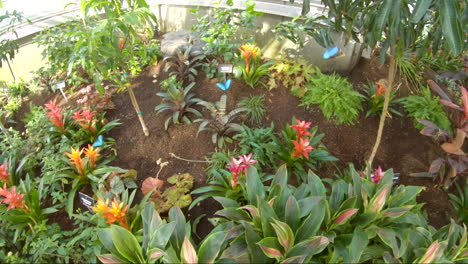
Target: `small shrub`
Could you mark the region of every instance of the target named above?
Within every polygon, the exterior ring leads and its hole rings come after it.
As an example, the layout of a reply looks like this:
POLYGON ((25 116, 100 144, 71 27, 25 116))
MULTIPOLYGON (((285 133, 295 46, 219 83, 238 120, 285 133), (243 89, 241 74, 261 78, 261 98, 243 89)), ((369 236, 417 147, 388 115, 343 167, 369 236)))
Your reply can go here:
MULTIPOLYGON (((367 95, 366 99, 369 107, 369 109, 366 114, 366 118, 371 115, 380 116, 382 113, 385 97, 384 98, 386 88, 383 84, 379 83, 374 84, 369 82, 364 88, 364 90, 367 95)), ((388 109, 389 113, 392 113, 397 115, 402 116, 402 114, 394 108, 397 104, 404 102, 402 98, 398 99, 394 99, 396 94, 396 90, 392 90, 389 103, 388 109)))
POLYGON ((274 133, 274 124, 272 123, 270 127, 260 128, 250 128, 244 125, 242 131, 238 134, 233 137, 234 139, 238 141, 238 145, 240 149, 239 153, 253 153, 253 155, 258 161, 260 165, 270 167, 275 167, 277 155, 275 147, 275 141, 277 139, 274 133))
POLYGON ((409 117, 411 117, 414 121, 414 126, 418 129, 422 129, 425 127, 423 125, 417 122, 417 119, 427 120, 432 122, 442 129, 446 131, 451 131, 451 127, 450 122, 439 101, 439 97, 433 97, 429 88, 427 87, 422 89, 422 94, 409 96, 405 99, 404 104, 405 111, 407 112, 409 117))
POLYGON ((244 99, 238 103, 238 107, 245 108, 247 108, 246 114, 249 118, 250 119, 257 123, 261 123, 265 113, 264 97, 263 95, 261 96, 253 96, 249 98, 244 99))
POLYGON ((285 87, 290 88, 293 95, 299 97, 303 97, 306 91, 307 91, 306 84, 311 81, 316 70, 314 66, 308 64, 302 59, 295 61, 287 59, 282 59, 272 67, 274 71, 269 81, 268 85, 270 90, 278 87, 278 83, 280 83, 285 87))
POLYGON ((357 118, 360 110, 362 110, 362 102, 363 96, 354 90, 351 84, 346 79, 334 74, 330 75, 326 75, 318 71, 316 75, 307 86, 308 89, 301 101, 304 106, 308 107, 313 104, 317 104, 327 119, 332 120, 337 124, 353 124, 357 118))

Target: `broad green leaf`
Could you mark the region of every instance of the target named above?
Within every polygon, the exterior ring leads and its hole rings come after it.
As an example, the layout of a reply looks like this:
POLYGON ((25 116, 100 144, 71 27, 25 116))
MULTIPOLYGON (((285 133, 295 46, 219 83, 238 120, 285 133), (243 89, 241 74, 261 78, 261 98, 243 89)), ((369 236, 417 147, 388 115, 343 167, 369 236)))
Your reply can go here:
POLYGON ((426 13, 428 9, 432 2, 432 0, 418 0, 411 15, 411 17, 410 21, 413 23, 418 23, 420 20, 426 13))
POLYGON ((222 231, 208 235, 202 243, 199 249, 199 253, 198 254, 200 263, 214 263, 217 257, 226 238, 227 234, 226 232, 222 231))
POLYGON ((326 189, 322 182, 322 180, 314 173, 310 170, 309 169, 308 176, 308 184, 311 188, 311 196, 316 196, 325 197, 326 193, 326 189))
POLYGON ((251 256, 250 263, 266 263, 268 259, 267 258, 262 252, 262 251, 257 243, 261 240, 261 237, 256 233, 251 225, 246 222, 243 221, 241 222, 245 230, 245 237, 248 248, 249 255, 251 256))
POLYGON ((378 228, 377 231, 377 233, 380 238, 385 244, 391 248, 393 252, 393 256, 399 258, 400 255, 397 241, 395 232, 393 230, 386 228, 378 228))
POLYGON ((447 245, 447 243, 445 242, 434 241, 429 247, 426 251, 424 255, 416 262, 414 263, 435 263, 438 258, 442 256, 447 245))
POLYGON ((198 258, 195 249, 190 241, 186 236, 182 245, 180 258, 182 261, 182 262, 187 264, 198 263, 198 258))
POLYGON ((439 9, 441 22, 442 26, 442 33, 447 41, 449 46, 452 51, 454 56, 458 56, 462 51, 466 42, 463 39, 463 33, 461 27, 460 21, 458 18, 457 9, 458 1, 454 0, 445 0, 443 1, 438 1, 439 5, 439 9))
POLYGON ((118 264, 123 263, 121 264, 125 263, 119 259, 111 254, 105 254, 97 256, 100 261, 104 264, 118 264))
POLYGON ((111 230, 110 228, 106 228, 104 229, 99 229, 98 234, 99 239, 103 246, 110 252, 118 258, 122 260, 128 261, 121 255, 115 247, 114 244, 112 235, 111 230))
POLYGON ((232 207, 236 208, 240 207, 239 203, 236 201, 225 197, 217 196, 215 197, 213 197, 213 199, 220 203, 223 207, 224 208, 232 207))
POLYGON ((248 245, 247 244, 246 239, 244 235, 242 235, 237 237, 234 241, 230 243, 228 247, 222 251, 221 259, 232 259, 238 263, 249 263, 248 245))
POLYGON ((330 241, 327 237, 323 236, 316 236, 303 241, 295 245, 294 246, 285 257, 302 256, 300 255, 312 256, 320 253, 327 247, 330 242, 330 241))
POLYGON ((287 201, 286 203, 285 210, 285 222, 290 226, 294 233, 296 231, 300 222, 301 218, 301 208, 300 208, 298 203, 294 197, 295 196, 290 196, 287 201))
POLYGON ((391 10, 393 6, 393 0, 381 0, 382 4, 378 7, 375 21, 374 21, 372 33, 373 37, 375 40, 375 42, 377 42, 381 39, 382 35, 384 32, 385 26, 388 22, 388 20, 391 10))
POLYGON ((277 238, 275 237, 267 237, 256 243, 258 244, 265 255, 270 258, 280 259, 283 255, 282 251, 281 250, 281 246, 277 238))
POLYGON ((263 184, 258 174, 257 170, 254 166, 250 166, 247 170, 246 177, 246 198, 249 203, 253 205, 257 205, 257 196, 263 199, 265 196, 265 192, 263 184))
POLYGON ((322 224, 322 222, 325 216, 326 204, 324 200, 321 200, 311 214, 304 220, 302 224, 299 228, 296 233, 296 241, 299 242, 309 238, 316 235, 322 224))
POLYGON ((367 246, 369 242, 368 238, 366 233, 359 228, 355 228, 353 235, 353 237, 349 246, 349 252, 352 264, 353 263, 360 263, 361 256, 364 250, 367 246))
POLYGON ((262 230, 264 236, 274 236, 274 232, 271 223, 274 219, 278 219, 278 218, 271 206, 264 200, 259 197, 258 200, 258 207, 260 215, 261 225, 262 230))
POLYGON ((336 218, 333 223, 333 225, 340 225, 345 223, 355 214, 360 210, 355 208, 354 208, 350 208, 341 212, 336 218))
POLYGON ((276 173, 270 186, 280 185, 281 186, 284 188, 286 188, 288 179, 288 176, 286 164, 282 164, 284 165, 280 166, 276 173))
POLYGON ((142 249, 139 244, 134 235, 124 228, 116 225, 111 226, 112 239, 115 247, 120 254, 133 263, 140 263, 145 262, 145 258, 143 256, 142 249))
POLYGON ((370 201, 368 207, 366 208, 366 212, 380 212, 385 205, 387 200, 388 194, 389 194, 391 190, 391 186, 389 185, 385 185, 380 191, 376 193, 370 201))
POLYGON ((288 252, 290 248, 294 245, 294 234, 290 227, 285 223, 277 220, 273 220, 274 223, 271 224, 276 233, 278 241, 283 247, 285 252, 288 252))
POLYGON ((239 208, 235 208, 231 207, 230 208, 226 208, 218 211, 214 214, 221 216, 233 221, 238 221, 242 220, 249 221, 250 219, 249 215, 246 212, 239 208))
POLYGON ((174 231, 173 231, 170 239, 171 243, 177 251, 180 251, 184 239, 186 235, 185 229, 185 225, 186 221, 184 216, 180 208, 176 207, 172 207, 169 212, 169 218, 171 222, 175 221, 175 227, 174 231))

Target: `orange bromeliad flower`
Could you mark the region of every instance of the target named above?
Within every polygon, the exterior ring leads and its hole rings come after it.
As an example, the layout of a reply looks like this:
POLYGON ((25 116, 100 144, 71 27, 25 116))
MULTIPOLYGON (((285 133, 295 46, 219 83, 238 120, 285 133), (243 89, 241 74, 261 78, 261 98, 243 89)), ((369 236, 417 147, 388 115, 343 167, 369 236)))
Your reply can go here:
POLYGON ((71 149, 71 153, 66 152, 65 154, 69 157, 70 161, 71 164, 75 165, 76 168, 79 175, 84 175, 84 159, 81 158, 82 152, 83 154, 83 149, 77 149, 75 150, 72 146, 71 149))
POLYGON ((296 131, 296 135, 297 139, 303 138, 303 137, 308 135, 311 136, 311 133, 306 129, 309 129, 311 125, 311 122, 302 121, 298 119, 296 119, 296 125, 290 125, 290 127, 296 131))
POLYGON ((128 226, 126 218, 126 211, 128 210, 128 206, 127 204, 124 208, 124 204, 122 201, 119 205, 118 200, 114 198, 110 207, 108 206, 109 202, 109 200, 103 201, 99 198, 96 206, 90 208, 93 210, 97 213, 101 214, 101 216, 107 219, 106 223, 111 224, 115 222, 116 222, 122 226, 123 227, 128 229, 128 226))
POLYGON ((89 130, 94 134, 96 130, 96 129, 95 125, 97 121, 98 120, 94 119, 95 111, 85 110, 78 110, 74 112, 75 113, 71 116, 75 121, 75 123, 77 123, 84 129, 89 130))
POLYGON ((7 210, 13 209, 15 208, 27 210, 29 209, 27 207, 23 200, 24 195, 26 194, 21 194, 16 192, 16 186, 13 186, 8 192, 8 190, 5 183, 3 187, 4 188, 0 188, 0 196, 6 197, 1 201, 1 202, 5 204, 8 204, 7 210))
POLYGON ((91 170, 93 170, 98 157, 100 156, 99 152, 100 148, 94 149, 94 147, 90 145, 89 144, 87 149, 86 147, 84 150, 85 155, 88 156, 90 162, 90 166, 91 170))
POLYGON ((385 94, 386 89, 381 83, 377 82, 377 87, 376 91, 377 90, 375 94, 371 96, 373 97, 377 97, 384 96, 385 94))
POLYGON ((10 175, 7 169, 7 168, 9 164, 7 163, 0 165, 0 180, 2 180, 6 182, 9 182, 9 177, 10 175))
POLYGON ((45 106, 49 111, 48 110, 47 115, 49 118, 50 122, 51 122, 58 128, 62 131, 65 131, 64 123, 63 119, 63 115, 61 113, 61 108, 57 106, 56 102, 56 98, 55 100, 52 101, 52 100, 47 104, 45 104, 45 106))
POLYGON ((309 159, 309 157, 308 153, 312 151, 314 149, 313 147, 308 144, 310 144, 309 139, 305 138, 300 138, 299 141, 292 140, 295 150, 294 148, 293 156, 295 157, 299 157, 303 156, 308 159, 309 159))
POLYGON ((256 45, 252 44, 243 44, 239 49, 244 60, 246 65, 246 72, 249 73, 250 67, 250 58, 256 58, 258 55, 258 48, 256 45))

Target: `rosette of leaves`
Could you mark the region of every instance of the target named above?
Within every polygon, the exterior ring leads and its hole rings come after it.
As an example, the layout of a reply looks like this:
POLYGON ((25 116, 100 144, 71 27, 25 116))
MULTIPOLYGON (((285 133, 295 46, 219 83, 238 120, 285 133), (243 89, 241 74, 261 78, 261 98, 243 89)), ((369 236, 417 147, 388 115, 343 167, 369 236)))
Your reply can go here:
POLYGON ((156 210, 161 213, 167 212, 170 209, 175 206, 182 208, 189 206, 192 201, 190 191, 192 190, 194 181, 193 176, 187 173, 182 174, 176 174, 168 178, 167 182, 173 186, 167 187, 161 194, 161 190, 164 184, 164 182, 156 178, 149 177, 143 182, 141 190, 145 195, 154 189, 154 193, 151 195, 150 199, 154 204, 156 210))
POLYGON ((201 99, 195 98, 195 94, 190 92, 194 86, 196 82, 193 82, 184 88, 181 87, 181 83, 177 82, 168 82, 167 84, 168 86, 166 92, 157 93, 158 96, 162 97, 162 103, 155 108, 157 114, 160 114, 166 111, 172 112, 172 115, 167 118, 164 125, 166 131, 168 128, 169 124, 171 121, 175 124, 179 124, 183 122, 187 124, 192 124, 191 120, 188 118, 188 114, 191 113, 198 117, 203 116, 200 112, 192 107, 201 101, 201 99))
POLYGON ((295 96, 299 97, 303 97, 307 90, 306 84, 311 81, 316 71, 314 65, 308 65, 304 59, 299 59, 295 61, 284 58, 275 63, 272 68, 274 70, 268 84, 270 90, 278 87, 278 83, 280 83, 285 87, 291 89, 291 93, 295 96))
MULTIPOLYGON (((371 115, 380 116, 382 112, 384 104, 384 95, 379 95, 376 88, 376 84, 370 82, 364 87, 364 91, 366 94, 366 99, 369 109, 366 113, 366 118, 371 115)), ((404 98, 395 99, 396 94, 396 90, 392 90, 389 101, 388 112, 396 115, 401 116, 403 115, 397 110, 395 108, 397 105, 403 103, 404 98)))
POLYGON ((332 120, 336 124, 352 124, 355 122, 362 107, 362 101, 364 97, 353 89, 352 84, 344 78, 336 74, 326 75, 317 70, 317 73, 307 85, 307 90, 305 94, 301 99, 302 105, 308 108, 313 104, 316 104, 322 111, 324 115, 328 120, 332 120))
POLYGON ((195 122, 200 122, 199 128, 197 134, 203 131, 212 131, 212 141, 214 144, 218 143, 218 147, 222 148, 225 142, 231 143, 232 139, 228 136, 234 133, 238 133, 243 130, 240 124, 233 123, 240 113, 248 111, 248 108, 243 107, 237 108, 227 113, 227 99, 226 95, 222 95, 218 102, 214 103, 203 101, 198 102, 198 104, 204 106, 210 113, 210 118, 203 118, 195 120, 195 122))
MULTIPOLYGON (((247 98, 244 99, 239 102, 237 106, 240 107, 244 107, 249 109, 246 113, 249 119, 258 124, 260 124, 264 116, 265 112, 265 98, 262 94, 261 96, 254 96, 247 98)), ((245 152, 248 153, 250 152, 245 152)))
POLYGON ((184 82, 188 81, 192 82, 198 74, 197 68, 202 67, 202 62, 205 57, 201 51, 191 52, 192 46, 190 46, 183 52, 177 49, 176 55, 170 56, 166 56, 163 60, 165 63, 165 71, 173 70, 170 73, 170 76, 174 75, 180 81, 184 82))
POLYGON ((423 204, 416 203, 416 196, 424 187, 410 186, 392 187, 393 170, 386 171, 381 182, 376 184, 369 180, 370 175, 361 176, 352 166, 349 171, 349 180, 345 179, 330 180, 326 186, 319 177, 310 171, 306 182, 296 187, 287 184, 288 178, 286 166, 281 166, 268 187, 263 185, 254 166, 248 169, 245 184, 242 189, 248 203, 242 205, 235 201, 224 197, 214 197, 224 208, 216 213, 219 217, 217 231, 238 229, 240 233, 235 237, 228 240, 221 256, 236 262, 265 263, 361 263, 369 261, 392 263, 406 263, 416 261, 415 263, 450 260, 457 261, 464 259, 468 249, 466 245, 466 229, 453 224, 438 232, 428 225, 421 211, 423 204))

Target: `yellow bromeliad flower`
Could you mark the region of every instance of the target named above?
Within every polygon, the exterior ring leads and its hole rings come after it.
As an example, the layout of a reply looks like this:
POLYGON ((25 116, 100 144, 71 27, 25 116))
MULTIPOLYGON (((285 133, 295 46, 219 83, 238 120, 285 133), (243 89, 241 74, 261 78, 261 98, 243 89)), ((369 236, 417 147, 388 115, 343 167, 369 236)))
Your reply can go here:
POLYGON ((98 199, 97 204, 95 207, 91 207, 91 209, 97 213, 100 213, 105 211, 108 207, 107 205, 109 201, 107 199, 105 202, 101 199, 98 199))
POLYGON ((81 158, 81 156, 83 152, 83 150, 78 148, 79 149, 73 149, 75 148, 71 147, 71 153, 65 152, 65 154, 69 157, 71 165, 75 165, 75 166, 79 175, 84 175, 84 169, 83 167, 84 163, 84 159, 81 158))
POLYGON ((104 203, 99 197, 96 207, 91 207, 95 212, 100 214, 103 217, 107 219, 107 224, 112 224, 116 222, 123 227, 127 229, 128 229, 128 226, 126 218, 126 212, 128 209, 128 205, 124 207, 124 203, 122 201, 119 205, 118 200, 114 198, 110 207, 108 206, 109 202, 107 199, 104 203))
POLYGON ((250 67, 250 58, 256 58, 258 55, 258 47, 254 44, 243 44, 239 49, 244 60, 246 65, 246 72, 249 73, 250 67))
POLYGON ((100 156, 99 152, 100 148, 94 149, 94 147, 90 145, 89 144, 87 149, 86 147, 84 150, 85 155, 88 156, 90 162, 90 166, 91 170, 93 170, 98 157, 100 156))

